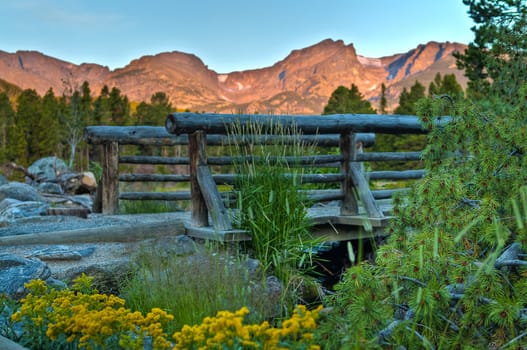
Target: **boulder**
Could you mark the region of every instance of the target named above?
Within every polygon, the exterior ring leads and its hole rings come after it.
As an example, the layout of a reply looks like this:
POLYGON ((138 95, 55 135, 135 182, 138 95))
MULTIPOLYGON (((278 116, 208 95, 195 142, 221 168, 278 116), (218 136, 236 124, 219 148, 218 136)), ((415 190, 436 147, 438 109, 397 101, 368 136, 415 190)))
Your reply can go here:
POLYGON ((4 223, 11 223, 19 219, 24 218, 46 215, 47 209, 49 208, 49 204, 44 202, 30 201, 22 201, 10 198, 6 198, 0 202, 0 222, 4 223))
POLYGON ((67 173, 64 173, 59 176, 56 181, 60 183, 65 193, 70 194, 79 194, 94 193, 97 186, 96 182, 95 177, 92 172, 76 173, 71 172, 67 173))
POLYGON ((48 280, 51 276, 51 272, 49 268, 45 263, 38 259, 32 259, 24 258, 8 253, 0 253, 0 294, 5 294, 10 297, 17 299, 25 295, 25 289, 24 284, 34 279, 48 280))
POLYGON ((33 251, 28 257, 35 258, 45 261, 74 261, 82 259, 84 257, 91 255, 95 251, 96 247, 90 247, 80 250, 76 250, 64 245, 57 245, 33 251))
POLYGON ((85 265, 81 264, 76 265, 68 269, 55 274, 58 279, 68 281, 72 281, 84 274, 93 278, 93 285, 100 293, 117 293, 126 277, 132 273, 132 268, 131 259, 124 257, 122 257, 117 259, 85 265))
POLYGON ((40 193, 53 194, 62 195, 64 192, 62 188, 59 184, 50 182, 43 182, 39 184, 38 184, 37 188, 40 193))
POLYGON ((44 201, 43 197, 39 194, 37 190, 30 185, 18 182, 11 182, 7 184, 0 185, 0 201, 6 198, 16 199, 20 201, 29 201, 42 202, 44 201))
POLYGON ((65 162, 59 158, 53 156, 49 157, 42 158, 36 161, 27 169, 29 174, 31 174, 36 181, 41 182, 50 181, 54 181, 59 176, 64 173, 69 172, 69 169, 65 162))

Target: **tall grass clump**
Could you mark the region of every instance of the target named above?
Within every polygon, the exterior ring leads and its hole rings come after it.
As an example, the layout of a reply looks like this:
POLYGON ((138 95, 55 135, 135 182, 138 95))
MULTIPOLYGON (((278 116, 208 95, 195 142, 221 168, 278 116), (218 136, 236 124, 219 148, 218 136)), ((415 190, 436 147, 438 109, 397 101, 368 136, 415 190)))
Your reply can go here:
POLYGON ((250 261, 248 257, 238 253, 230 254, 219 246, 201 247, 194 255, 182 256, 174 254, 163 255, 151 248, 143 248, 137 260, 137 267, 132 277, 124 282, 121 292, 123 297, 130 308, 144 313, 153 308, 160 308, 175 315, 174 330, 179 329, 184 325, 190 325, 199 324, 204 317, 213 315, 222 310, 229 310, 234 311, 242 307, 249 307, 251 311, 251 321, 259 321, 273 316, 272 311, 268 303, 276 303, 263 287, 261 278, 257 277, 257 271, 251 275, 250 261))
POLYGON ((239 175, 236 187, 238 195, 237 203, 239 227, 248 230, 251 236, 250 247, 255 256, 262 264, 265 272, 271 272, 287 285, 298 275, 298 270, 307 267, 311 257, 312 248, 318 242, 312 238, 310 230, 311 224, 307 214, 308 201, 305 194, 301 190, 301 177, 303 170, 291 161, 291 157, 314 153, 314 147, 302 141, 300 132, 295 126, 287 128, 271 119, 266 126, 260 123, 234 124, 229 131, 229 138, 233 153, 237 158, 236 171, 239 175))

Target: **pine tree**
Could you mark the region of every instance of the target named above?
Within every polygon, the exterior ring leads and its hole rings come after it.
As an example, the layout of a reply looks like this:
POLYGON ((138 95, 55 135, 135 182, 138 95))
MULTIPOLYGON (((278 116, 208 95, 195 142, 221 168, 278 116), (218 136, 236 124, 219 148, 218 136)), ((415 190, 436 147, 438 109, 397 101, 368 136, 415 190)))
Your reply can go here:
POLYGON ((57 155, 57 148, 60 143, 61 135, 61 127, 59 123, 59 117, 60 113, 59 108, 59 104, 52 89, 49 89, 42 99, 42 111, 41 118, 37 119, 37 124, 33 133, 33 137, 38 143, 38 150, 36 151, 39 157, 57 155))
POLYGON ((8 94, 5 92, 1 92, 0 95, 0 163, 4 164, 6 161, 11 160, 13 154, 10 149, 15 140, 10 140, 11 131, 14 127, 15 112, 12 106, 8 94))
POLYGON ((416 115, 416 104, 418 100, 425 97, 425 88, 417 79, 410 89, 409 92, 405 87, 399 97, 399 105, 394 111, 395 114, 410 115, 416 115))
POLYGON ((481 100, 489 100, 489 96, 495 96, 496 99, 514 106, 520 97, 519 92, 527 73, 527 38, 525 34, 527 25, 527 3, 523 0, 463 0, 463 3, 469 7, 468 13, 475 23, 472 29, 475 35, 474 41, 470 43, 464 53, 456 53, 458 67, 464 70, 466 75, 469 79, 467 92, 470 98, 481 100))
POLYGON ((463 90, 461 86, 458 82, 454 74, 447 74, 442 78, 440 73, 437 73, 434 79, 430 84, 428 90, 429 96, 433 96, 440 97, 446 95, 452 99, 457 100, 464 98, 464 94, 463 90))
POLYGON ((379 107, 380 111, 380 114, 385 114, 386 112, 387 103, 386 94, 386 87, 384 83, 382 83, 381 86, 381 91, 379 107))
POLYGON ((377 112, 372 107, 370 102, 365 99, 355 84, 352 84, 350 89, 340 85, 331 95, 326 106, 325 106, 323 114, 341 114, 345 113, 364 114, 374 114, 377 112))
POLYGON ((11 138, 15 144, 13 147, 16 155, 17 162, 24 166, 28 166, 34 161, 38 159, 41 155, 37 153, 39 149, 38 144, 39 140, 33 137, 36 125, 38 125, 38 120, 42 117, 41 104, 41 99, 35 90, 31 89, 25 89, 19 96, 17 100, 17 111, 15 121, 15 126, 13 134, 11 138))

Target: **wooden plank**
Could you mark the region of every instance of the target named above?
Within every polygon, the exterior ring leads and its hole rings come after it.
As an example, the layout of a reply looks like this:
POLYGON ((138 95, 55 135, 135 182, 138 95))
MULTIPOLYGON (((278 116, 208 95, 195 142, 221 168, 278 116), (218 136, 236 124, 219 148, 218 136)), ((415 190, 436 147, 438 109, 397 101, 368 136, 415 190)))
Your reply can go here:
MULTIPOLYGON (((167 131, 172 134, 178 135, 190 133, 201 130, 211 134, 227 134, 228 125, 238 125, 242 128, 250 124, 255 124, 264 126, 275 125, 280 125, 286 128, 293 128, 306 135, 324 134, 347 133, 353 132, 401 134, 421 134, 429 132, 422 125, 418 117, 405 115, 350 114, 339 114, 319 116, 315 115, 304 115, 300 116, 282 115, 233 115, 205 113, 201 114, 191 113, 173 113, 168 115, 165 124, 167 131)), ((449 121, 449 117, 444 117, 436 124, 441 125, 449 121)))
POLYGON ((205 202, 210 216, 211 216, 214 229, 219 231, 232 230, 232 224, 229 215, 224 205, 221 197, 211 173, 208 165, 199 165, 197 171, 197 178, 201 191, 201 193, 205 202))
POLYGON ((421 152, 366 152, 357 155, 356 161, 416 161, 421 160, 421 152))
POLYGON ((191 199, 191 195, 190 191, 177 191, 175 192, 124 192, 119 194, 119 199, 124 200, 161 200, 170 201, 189 200, 191 199))
POLYGON ((121 174, 119 177, 119 181, 126 182, 188 182, 190 179, 190 175, 172 174, 121 174))
POLYGON ((101 193, 102 213, 108 215, 113 215, 118 213, 119 207, 118 198, 119 200, 119 169, 118 165, 119 145, 117 142, 110 142, 103 145, 102 162, 102 176, 101 181, 102 189, 101 193))
POLYGON ((239 164, 247 162, 255 162, 276 163, 280 162, 293 166, 311 165, 332 163, 341 161, 342 159, 341 155, 327 154, 329 155, 301 156, 274 156, 268 157, 246 156, 228 157, 230 156, 218 157, 209 157, 207 161, 209 165, 226 165, 239 164))
POLYGON ((155 164, 176 165, 187 165, 191 162, 188 157, 173 157, 151 156, 119 156, 119 163, 124 164, 155 164))
POLYGON ((185 227, 187 235, 191 237, 203 239, 212 240, 223 242, 233 242, 246 241, 251 240, 251 238, 247 231, 243 230, 234 229, 228 230, 218 230, 211 227, 197 227, 192 225, 186 224, 185 227))
MULTIPOLYGON (((374 198, 369 186, 368 182, 364 176, 359 163, 352 163, 350 169, 351 177, 355 188, 358 192, 358 196, 364 207, 369 217, 379 218, 384 216, 377 206, 374 198)), ((342 216, 344 214, 341 212, 342 216)))
POLYGON ((190 157, 190 182, 192 207, 191 210, 192 224, 198 227, 204 227, 209 226, 208 219, 208 212, 205 200, 198 181, 198 169, 199 165, 206 164, 205 137, 205 133, 202 131, 197 131, 190 135, 189 136, 189 151, 188 153, 190 157))
POLYGON ((357 240, 375 238, 389 236, 383 228, 374 228, 369 231, 360 226, 356 226, 344 225, 332 223, 333 224, 327 223, 314 226, 312 229, 313 236, 327 241, 342 241, 357 240))
POLYGON ((136 223, 130 224, 125 221, 120 225, 102 226, 90 228, 26 234, 20 235, 0 237, 0 246, 34 244, 53 244, 76 243, 107 242, 124 242, 135 241, 170 235, 184 234, 184 221, 188 220, 188 213, 180 213, 172 218, 168 218, 162 221, 145 220, 145 223, 136 223))
POLYGON ((374 171, 366 173, 366 177, 371 180, 400 180, 421 179, 425 174, 425 170, 419 169, 421 170, 414 170, 392 171, 374 171))

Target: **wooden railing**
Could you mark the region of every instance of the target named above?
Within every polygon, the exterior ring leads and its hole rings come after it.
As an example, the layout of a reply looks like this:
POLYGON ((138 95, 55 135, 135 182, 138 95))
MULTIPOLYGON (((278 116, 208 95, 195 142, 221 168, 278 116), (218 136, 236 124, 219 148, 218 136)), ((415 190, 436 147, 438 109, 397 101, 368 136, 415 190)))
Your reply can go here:
MULTIPOLYGON (((363 172, 362 162, 420 160, 420 152, 362 152, 363 147, 373 145, 376 133, 401 134, 419 134, 427 132, 415 116, 381 115, 268 116, 264 115, 232 115, 175 113, 168 116, 165 127, 125 127, 93 126, 86 129, 85 136, 88 143, 99 146, 103 173, 98 193, 98 206, 102 213, 113 214, 118 213, 119 199, 136 200, 158 199, 163 200, 191 200, 192 227, 210 227, 217 232, 233 230, 223 199, 230 195, 218 190, 217 184, 234 184, 236 176, 220 169, 230 169, 237 160, 232 156, 209 156, 208 149, 212 146, 228 145, 232 140, 227 134, 234 124, 241 125, 255 123, 263 125, 278 124, 286 128, 292 126, 301 133, 302 140, 328 150, 322 154, 291 159, 292 163, 310 166, 310 173, 301 176, 304 183, 339 183, 339 189, 308 191, 308 197, 314 201, 325 202, 335 200, 340 200, 339 217, 365 216, 372 219, 381 219, 385 216, 377 201, 391 196, 396 190, 370 191, 369 180, 398 180, 417 179, 423 176, 424 170, 382 171, 363 172), (189 182, 190 190, 170 192, 119 192, 119 182, 189 182), (180 157, 168 157, 145 155, 122 155, 119 150, 126 145, 139 145, 147 147, 171 146, 188 147, 187 155, 180 157), (184 165, 186 170, 176 174, 154 174, 120 173, 119 164, 149 164, 184 165), (327 167, 338 168, 338 173, 327 174, 327 167), (211 226, 208 218, 212 218, 211 226)), ((285 136, 267 134, 258 136, 257 142, 272 143, 285 136)))

